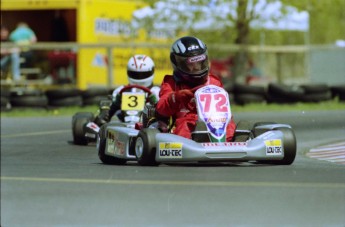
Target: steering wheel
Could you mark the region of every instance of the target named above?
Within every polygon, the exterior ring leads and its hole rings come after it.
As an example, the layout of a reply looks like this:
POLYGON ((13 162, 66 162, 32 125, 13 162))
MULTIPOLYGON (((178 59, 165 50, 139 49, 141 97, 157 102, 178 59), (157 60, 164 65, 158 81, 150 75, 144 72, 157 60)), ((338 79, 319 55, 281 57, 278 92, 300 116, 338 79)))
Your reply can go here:
POLYGON ((122 93, 133 88, 136 88, 141 90, 147 93, 149 95, 146 98, 146 103, 149 102, 150 102, 149 97, 152 93, 152 91, 148 88, 140 85, 136 85, 135 84, 131 85, 127 85, 120 90, 119 93, 121 96, 122 94, 122 93))

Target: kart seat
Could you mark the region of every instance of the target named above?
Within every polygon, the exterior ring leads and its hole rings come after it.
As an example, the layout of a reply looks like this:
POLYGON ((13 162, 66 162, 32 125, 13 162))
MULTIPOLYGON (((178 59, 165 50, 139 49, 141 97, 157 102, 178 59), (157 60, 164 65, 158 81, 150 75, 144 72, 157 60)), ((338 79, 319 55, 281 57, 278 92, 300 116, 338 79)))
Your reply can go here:
POLYGON ((210 135, 204 122, 197 122, 195 129, 192 133, 192 140, 194 140, 196 142, 211 142, 210 135))

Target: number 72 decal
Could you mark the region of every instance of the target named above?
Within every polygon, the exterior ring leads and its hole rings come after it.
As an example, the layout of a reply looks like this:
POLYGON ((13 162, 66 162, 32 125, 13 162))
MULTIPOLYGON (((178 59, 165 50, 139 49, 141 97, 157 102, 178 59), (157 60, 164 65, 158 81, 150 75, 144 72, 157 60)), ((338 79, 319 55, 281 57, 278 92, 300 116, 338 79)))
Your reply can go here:
POLYGON ((228 112, 228 104, 226 95, 222 93, 214 93, 216 94, 210 93, 201 93, 199 96, 199 101, 200 101, 202 106, 203 112, 207 113, 211 111, 222 112, 228 112))

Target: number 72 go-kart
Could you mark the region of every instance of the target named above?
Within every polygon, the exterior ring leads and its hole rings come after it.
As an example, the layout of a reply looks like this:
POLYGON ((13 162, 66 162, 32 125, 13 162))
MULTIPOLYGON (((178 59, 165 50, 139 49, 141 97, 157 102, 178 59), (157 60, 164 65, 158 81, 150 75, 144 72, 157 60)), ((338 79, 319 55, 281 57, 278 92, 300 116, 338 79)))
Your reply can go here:
MULTIPOLYGON (((153 166, 161 163, 194 162, 239 162, 256 161, 262 163, 266 163, 286 165, 292 164, 296 155, 296 139, 293 131, 290 125, 270 122, 261 122, 241 121, 237 123, 235 134, 232 142, 226 142, 226 128, 232 116, 228 94, 224 89, 214 85, 207 85, 196 90, 195 95, 195 99, 198 116, 198 121, 195 129, 192 133, 192 140, 170 133, 161 132, 157 127, 153 127, 144 124, 143 127, 132 128, 108 124, 103 126, 99 132, 97 142, 97 146, 99 157, 103 163, 110 164, 124 164, 128 161, 135 160, 141 165, 153 166)), ((142 119, 144 119, 147 113, 144 109, 142 119)))

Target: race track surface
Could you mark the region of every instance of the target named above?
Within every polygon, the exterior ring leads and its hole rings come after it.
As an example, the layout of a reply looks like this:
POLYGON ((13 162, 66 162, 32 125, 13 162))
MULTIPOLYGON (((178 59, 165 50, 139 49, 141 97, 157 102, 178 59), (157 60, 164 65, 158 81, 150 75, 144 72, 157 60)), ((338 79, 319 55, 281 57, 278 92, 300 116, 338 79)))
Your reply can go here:
POLYGON ((242 113, 234 116, 235 121, 243 120, 274 121, 291 125, 295 131, 298 147, 298 152, 295 162, 290 166, 261 165, 252 163, 236 163, 165 165, 154 167, 142 167, 131 161, 125 166, 103 165, 98 158, 95 144, 84 146, 77 146, 72 143, 71 124, 71 117, 27 118, 1 118, 1 227, 24 226, 47 227, 56 226, 217 226, 345 226, 345 164, 340 160, 345 156, 345 111, 286 112, 270 113, 242 113), (307 154, 313 149, 331 146, 338 143, 337 158, 319 159, 307 154))

